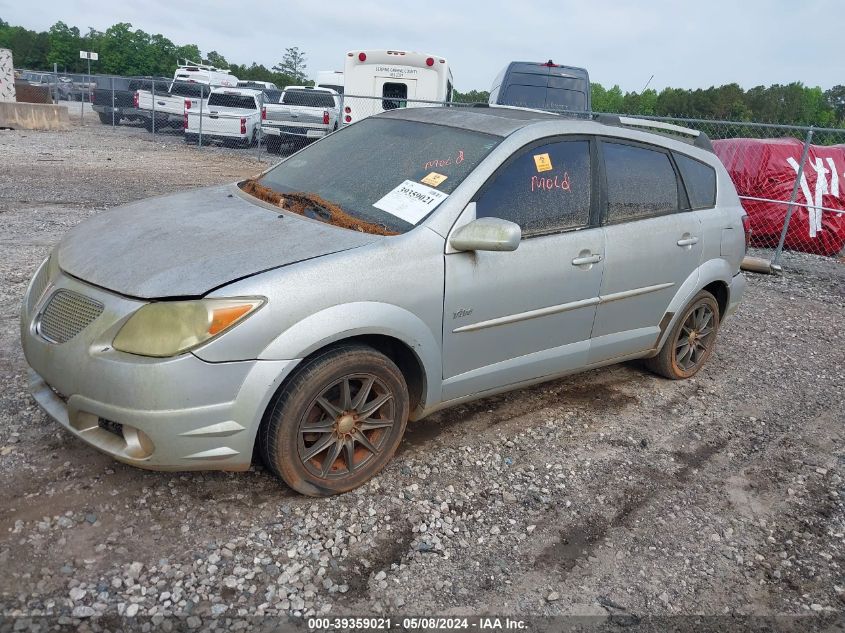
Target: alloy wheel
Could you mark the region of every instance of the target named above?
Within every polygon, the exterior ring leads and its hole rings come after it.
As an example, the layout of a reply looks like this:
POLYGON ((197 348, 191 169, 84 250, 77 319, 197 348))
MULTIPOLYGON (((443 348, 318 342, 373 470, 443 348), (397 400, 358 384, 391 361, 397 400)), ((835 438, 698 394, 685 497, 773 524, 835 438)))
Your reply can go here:
POLYGON ((311 474, 322 479, 345 478, 355 474, 386 450, 388 437, 396 419, 396 404, 394 395, 384 382, 375 375, 366 373, 357 373, 345 376, 327 386, 312 402, 300 419, 297 446, 299 460, 311 474))
POLYGON ((689 313, 682 326, 675 345, 675 362, 684 372, 689 372, 695 369, 707 356, 716 331, 714 313, 710 305, 704 303, 693 308, 689 313))

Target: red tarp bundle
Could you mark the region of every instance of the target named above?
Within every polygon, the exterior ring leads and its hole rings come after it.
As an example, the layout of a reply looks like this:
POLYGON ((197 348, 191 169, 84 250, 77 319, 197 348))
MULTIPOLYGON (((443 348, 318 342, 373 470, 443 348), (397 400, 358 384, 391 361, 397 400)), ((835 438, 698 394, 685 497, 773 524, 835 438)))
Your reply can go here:
MULTIPOLYGON (((845 214, 823 211, 815 207, 845 210, 845 145, 829 146, 811 145, 800 183, 796 203, 813 206, 794 206, 785 242, 785 248, 830 256, 839 253, 845 245, 845 214)), ((715 152, 724 164, 734 183, 739 195, 785 201, 789 201, 796 179, 804 143, 795 139, 741 139, 713 140, 715 152)), ((777 245, 788 208, 787 204, 742 200, 742 204, 749 216, 752 232, 752 244, 771 248, 777 245)))

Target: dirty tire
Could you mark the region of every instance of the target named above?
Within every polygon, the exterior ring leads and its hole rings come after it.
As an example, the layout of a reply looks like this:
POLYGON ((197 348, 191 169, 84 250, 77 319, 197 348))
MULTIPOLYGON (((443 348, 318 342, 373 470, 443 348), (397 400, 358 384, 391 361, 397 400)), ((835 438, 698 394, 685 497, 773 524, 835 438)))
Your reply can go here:
MULTIPOLYGON (((113 121, 111 114, 103 113, 98 111, 99 120, 103 124, 111 125, 113 121)), ((115 116, 114 121, 116 123, 118 123, 121 117, 115 116)))
POLYGON ((654 357, 645 359, 644 364, 652 372, 673 380, 685 379, 694 376, 706 363, 714 349, 720 321, 719 305, 714 296, 706 290, 702 290, 686 305, 659 354, 654 357), (696 322, 697 315, 703 316, 696 322))
POLYGON ((403 375, 391 360, 367 345, 350 344, 327 350, 306 361, 276 395, 268 408, 259 431, 258 448, 263 462, 293 489, 308 496, 327 496, 352 490, 370 480, 390 461, 404 434, 409 412, 409 395, 403 375))

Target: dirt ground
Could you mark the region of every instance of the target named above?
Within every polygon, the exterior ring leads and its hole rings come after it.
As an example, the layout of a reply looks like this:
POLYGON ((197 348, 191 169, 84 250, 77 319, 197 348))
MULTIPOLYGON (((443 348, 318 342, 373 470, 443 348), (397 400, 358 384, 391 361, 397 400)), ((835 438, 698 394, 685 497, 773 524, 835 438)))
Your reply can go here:
POLYGON ((694 379, 673 383, 650 374, 633 362, 464 405, 412 424, 396 458, 378 478, 353 493, 322 501, 295 495, 258 465, 245 473, 151 473, 121 465, 72 438, 36 408, 27 391, 26 367, 19 342, 19 304, 30 275, 67 230, 93 214, 142 197, 249 177, 267 168, 250 153, 189 148, 178 137, 153 139, 141 130, 88 124, 64 133, 0 131, 0 490, 0 611, 8 622, 26 625, 45 615, 93 624, 98 617, 133 616, 169 630, 174 619, 190 628, 239 628, 239 619, 251 615, 593 615, 605 619, 626 615, 804 615, 802 627, 841 615, 845 604, 845 405, 845 265, 835 260, 787 253, 784 277, 750 276, 746 300, 720 332, 717 350, 706 368, 694 379))

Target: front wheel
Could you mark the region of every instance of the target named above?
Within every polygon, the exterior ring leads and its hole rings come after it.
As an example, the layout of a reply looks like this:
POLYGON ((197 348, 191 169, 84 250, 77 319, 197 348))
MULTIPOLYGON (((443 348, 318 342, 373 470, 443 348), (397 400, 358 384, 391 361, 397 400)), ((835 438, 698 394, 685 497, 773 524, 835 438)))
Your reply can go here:
POLYGON ((409 395, 403 375, 390 359, 368 346, 360 345, 345 345, 316 355, 299 368, 277 395, 269 407, 259 431, 259 451, 265 464, 294 490, 310 496, 327 496, 352 490, 370 480, 390 461, 404 434, 409 412, 409 395))
POLYGON ((706 290, 701 290, 685 308, 658 355, 645 361, 646 366, 654 372, 667 378, 675 380, 690 378, 700 370, 712 354, 720 321, 719 306, 714 296, 706 290))

